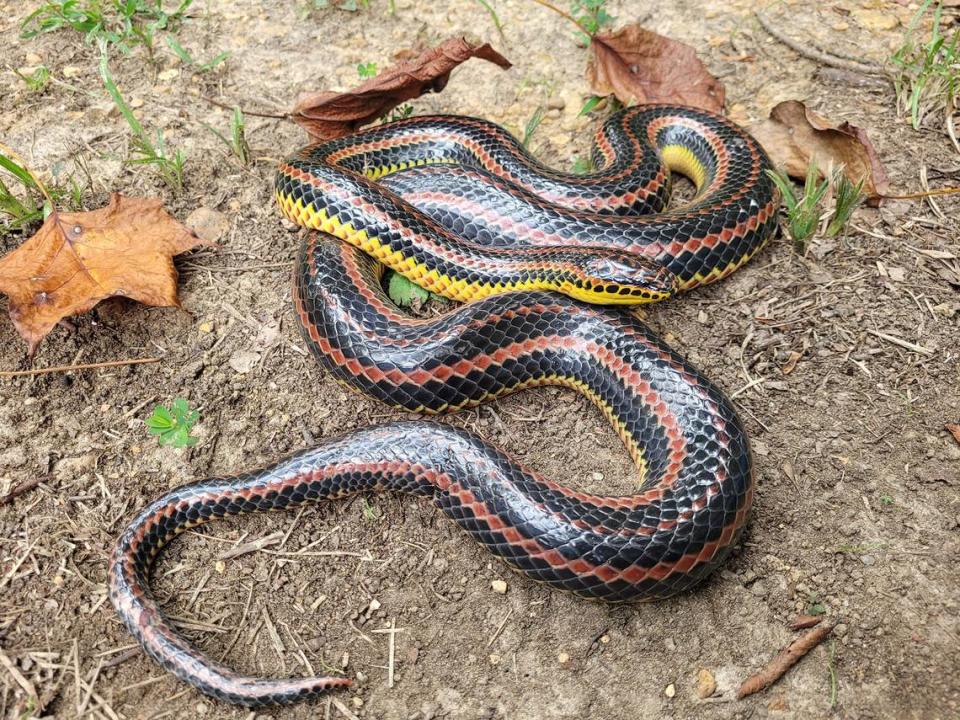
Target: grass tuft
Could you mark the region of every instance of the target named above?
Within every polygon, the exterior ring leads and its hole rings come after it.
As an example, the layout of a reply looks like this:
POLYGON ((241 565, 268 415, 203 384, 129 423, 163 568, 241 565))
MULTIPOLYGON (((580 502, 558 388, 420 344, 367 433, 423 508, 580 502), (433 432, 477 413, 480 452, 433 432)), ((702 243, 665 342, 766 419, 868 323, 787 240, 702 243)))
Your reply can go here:
POLYGON ((121 94, 109 70, 107 53, 105 44, 101 43, 100 75, 104 84, 114 103, 130 128, 133 135, 133 144, 130 158, 126 161, 131 164, 152 166, 167 185, 178 192, 183 189, 183 174, 185 158, 179 149, 171 153, 166 144, 163 130, 158 128, 152 137, 135 116, 121 94))
POLYGON ((934 10, 930 34, 926 39, 918 38, 917 28, 922 18, 932 4, 932 0, 924 0, 908 27, 901 45, 891 57, 890 62, 894 69, 893 77, 899 113, 909 113, 911 124, 914 129, 919 129, 927 117, 934 115, 950 116, 957 110, 960 97, 960 30, 956 29, 944 31, 942 16, 943 2, 938 2, 934 10))

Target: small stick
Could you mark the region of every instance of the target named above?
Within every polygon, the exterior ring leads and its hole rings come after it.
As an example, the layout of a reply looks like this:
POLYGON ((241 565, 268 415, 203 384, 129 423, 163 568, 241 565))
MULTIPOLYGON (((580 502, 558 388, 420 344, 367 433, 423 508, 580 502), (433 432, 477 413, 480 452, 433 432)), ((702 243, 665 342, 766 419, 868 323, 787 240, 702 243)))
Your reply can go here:
POLYGON ((932 356, 935 352, 930 349, 889 334, 867 328, 868 333, 902 348, 928 356, 932 356))
POLYGON ((42 483, 44 480, 48 479, 47 476, 38 476, 24 481, 15 486, 5 495, 0 498, 0 507, 10 503, 17 497, 32 490, 42 483))
POLYGON ((885 75, 886 73, 883 67, 879 65, 841 58, 834 55, 813 47, 808 47, 792 39, 773 26, 771 22, 761 13, 756 12, 755 17, 763 29, 773 37, 802 56, 819 63, 833 67, 869 75, 885 75))
POLYGON ((795 664, 812 649, 818 645, 830 634, 836 621, 829 621, 818 626, 793 641, 788 647, 783 650, 761 670, 748 678, 742 683, 737 693, 737 699, 741 699, 767 688, 778 680, 795 664))
POLYGON ((348 707, 335 697, 331 699, 333 704, 342 715, 350 720, 361 720, 357 715, 350 711, 348 707))
POLYGON ((159 357, 148 357, 150 358, 129 359, 83 364, 58 366, 43 368, 34 368, 29 370, 15 371, 0 371, 0 377, 17 377, 38 375, 42 374, 113 367, 129 365, 143 364, 160 362, 163 359, 159 357))
POLYGON ((221 560, 229 559, 249 553, 258 551, 268 546, 281 542, 282 536, 281 532, 280 531, 240 545, 237 545, 227 550, 220 555, 221 560))
POLYGON ((38 695, 32 683, 25 677, 20 672, 17 668, 4 652, 0 648, 0 664, 6 669, 16 682, 27 694, 34 702, 37 710, 41 709, 38 695))
POLYGON ((394 686, 395 649, 395 638, 396 634, 395 629, 395 618, 391 618, 391 631, 388 638, 388 688, 393 688, 394 686))

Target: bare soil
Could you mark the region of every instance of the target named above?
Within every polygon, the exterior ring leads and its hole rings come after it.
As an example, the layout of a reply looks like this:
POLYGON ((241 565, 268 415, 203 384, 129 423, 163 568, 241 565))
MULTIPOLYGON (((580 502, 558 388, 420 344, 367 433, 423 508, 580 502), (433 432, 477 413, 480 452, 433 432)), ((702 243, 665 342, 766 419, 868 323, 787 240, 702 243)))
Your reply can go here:
MULTIPOLYGON (((759 487, 750 529, 731 561, 699 590, 664 603, 608 607, 545 589, 505 570, 420 500, 379 495, 283 515, 242 517, 188 533, 161 556, 153 589, 202 649, 245 672, 285 676, 341 668, 358 683, 335 699, 361 718, 954 718, 960 716, 960 498, 960 447, 943 426, 960 420, 960 236, 957 199, 942 198, 940 217, 925 203, 900 201, 857 212, 849 238, 817 242, 805 258, 780 239, 730 280, 645 312, 650 323, 734 397, 754 442, 759 487), (735 702, 732 690, 791 640, 790 619, 818 602, 839 623, 833 636, 766 692, 735 702), (276 533, 283 542, 219 563, 225 549, 276 533), (701 668, 716 676, 719 695, 703 702, 694 691, 701 668), (376 632, 395 623, 396 686, 387 687, 388 634, 376 632), (930 350, 918 353, 879 337, 878 331, 930 350)), ((360 61, 388 65, 395 50, 464 33, 490 41, 515 64, 508 72, 475 60, 456 70, 445 92, 416 101, 416 111, 479 114, 519 132, 540 103, 550 107, 532 145, 541 158, 562 168, 586 153, 595 120, 576 116, 588 91, 583 75, 586 56, 563 19, 528 1, 496 0, 503 36, 479 2, 374 2, 360 12, 307 11, 303 2, 196 2, 178 38, 196 58, 231 51, 226 66, 200 76, 177 64, 161 38, 154 63, 141 47, 110 61, 121 90, 148 126, 166 128, 169 143, 187 153, 186 188, 177 195, 144 169, 124 164, 131 139, 98 80, 96 51, 70 30, 20 40, 19 23, 38 3, 0 2, 0 138, 38 170, 76 173, 88 208, 102 206, 111 191, 160 196, 181 220, 201 206, 223 216, 219 246, 179 258, 184 310, 148 308, 116 299, 56 329, 38 350, 36 367, 159 355, 160 364, 0 380, 0 493, 40 475, 40 485, 0 509, 0 661, 7 659, 42 698, 44 718, 350 717, 328 698, 298 707, 251 712, 212 701, 171 677, 133 646, 106 599, 105 564, 113 541, 137 508, 168 489, 197 478, 254 467, 339 432, 397 415, 339 386, 306 355, 291 312, 290 275, 299 235, 282 224, 271 197, 272 162, 306 141, 289 122, 250 117, 248 133, 258 161, 242 169, 203 123, 227 132, 229 113, 204 102, 202 94, 252 109, 287 110, 300 90, 353 85, 360 61), (161 449, 142 424, 154 404, 181 396, 202 410, 198 447, 186 450, 161 449), (49 65, 57 82, 36 95, 11 70, 37 63, 49 65)), ((729 115, 744 124, 762 119, 779 100, 799 98, 827 116, 867 127, 897 191, 917 190, 923 166, 934 185, 960 185, 960 159, 938 123, 917 132, 896 116, 893 90, 848 77, 837 82, 768 36, 752 19, 753 2, 611 3, 611 13, 691 44, 727 88, 729 115)), ((555 479, 611 493, 629 492, 634 475, 625 453, 597 410, 572 392, 539 389, 445 420, 472 429, 555 479)), ((786 2, 768 11, 785 33, 881 62, 899 40, 915 6, 874 0, 825 4, 786 2)), ((24 347, 10 323, 0 319, 0 368, 28 368, 24 347)), ((23 690, 3 667, 0 717, 30 717, 23 690)), ((9 234, 0 243, 5 252, 23 240, 9 234)))

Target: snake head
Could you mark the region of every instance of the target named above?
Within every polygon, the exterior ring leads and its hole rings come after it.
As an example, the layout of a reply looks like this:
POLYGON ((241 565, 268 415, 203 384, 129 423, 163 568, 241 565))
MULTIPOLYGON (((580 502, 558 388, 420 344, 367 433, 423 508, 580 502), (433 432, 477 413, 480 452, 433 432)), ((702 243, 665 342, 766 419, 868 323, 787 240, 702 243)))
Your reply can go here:
POLYGON ((679 290, 678 277, 667 268, 651 259, 627 253, 593 254, 582 263, 583 277, 563 290, 571 296, 594 304, 639 304, 656 302, 670 297, 679 290))

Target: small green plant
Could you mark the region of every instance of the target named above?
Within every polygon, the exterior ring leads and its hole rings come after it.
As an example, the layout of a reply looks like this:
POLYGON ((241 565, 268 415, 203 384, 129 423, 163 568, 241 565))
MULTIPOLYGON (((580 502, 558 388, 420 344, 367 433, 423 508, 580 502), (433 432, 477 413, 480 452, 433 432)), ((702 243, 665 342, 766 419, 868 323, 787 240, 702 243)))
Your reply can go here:
POLYGON ((196 445, 198 438, 190 434, 192 429, 199 419, 200 415, 199 410, 191 410, 187 401, 182 398, 176 398, 169 408, 159 404, 155 406, 151 416, 145 420, 149 434, 158 436, 159 445, 171 445, 176 448, 181 448, 196 445))
POLYGON ((182 0, 172 12, 164 11, 161 0, 115 0, 105 3, 100 0, 50 0, 42 5, 25 19, 21 25, 21 37, 28 40, 42 33, 70 29, 83 34, 86 44, 103 43, 116 46, 126 53, 133 45, 142 44, 151 52, 156 32, 164 30, 175 31, 182 21, 193 0, 182 0))
POLYGON ((826 614, 826 609, 824 604, 822 603, 817 594, 813 593, 807 595, 807 609, 806 611, 808 615, 817 616, 826 614))
POLYGON ((132 131, 133 137, 132 157, 126 161, 131 164, 151 165, 167 185, 179 192, 183 186, 183 172, 185 157, 179 149, 171 153, 167 147, 162 128, 158 128, 153 136, 144 128, 122 96, 109 70, 105 44, 101 44, 100 75, 114 103, 132 131))
POLYGON ((799 198, 794 193, 790 179, 783 172, 767 170, 768 174, 779 190, 787 211, 788 221, 787 228, 796 250, 802 254, 806 252, 808 241, 816 231, 820 216, 820 204, 828 189, 829 183, 826 179, 819 181, 819 171, 812 160, 807 171, 803 192, 799 198))
POLYGON ((31 92, 42 92, 46 87, 49 82, 51 74, 48 67, 41 65, 28 74, 15 70, 16 75, 23 81, 31 92))
POLYGON ((863 201, 863 179, 854 185, 842 172, 842 168, 833 173, 832 179, 820 179, 820 172, 812 160, 807 171, 802 195, 796 197, 790 179, 782 172, 768 170, 768 175, 780 191, 787 214, 787 230, 798 253, 805 254, 809 240, 816 231, 822 218, 828 221, 823 233, 830 238, 845 232, 854 211, 863 201), (832 209, 824 208, 823 203, 832 184, 834 189, 832 209))
POLYGON ((602 96, 592 95, 585 101, 578 114, 578 116, 583 116, 588 114, 594 110, 605 98, 602 96))
POLYGON ((589 157, 575 157, 572 167, 572 172, 579 175, 584 175, 592 172, 595 168, 594 164, 589 157))
POLYGON ((571 14, 583 30, 577 37, 588 44, 593 35, 615 22, 616 18, 608 13, 606 9, 607 0, 572 0, 570 4, 571 14))
POLYGON ((521 142, 525 148, 529 148, 531 142, 533 137, 540 125, 545 114, 545 108, 541 104, 534 112, 526 124, 521 142))
POLYGON ((389 118, 390 121, 402 120, 408 118, 413 114, 414 108, 410 103, 404 103, 391 111, 389 118))
POLYGON ((200 73, 204 73, 208 72, 227 60, 230 55, 230 51, 223 51, 218 54, 208 62, 202 62, 192 57, 186 49, 181 46, 173 36, 167 36, 166 40, 169 47, 185 66, 191 67, 200 73))
POLYGON ((4 230, 20 230, 34 222, 45 218, 52 208, 49 203, 45 202, 43 191, 35 179, 26 168, 0 151, 0 167, 12 176, 23 190, 19 195, 14 193, 0 174, 0 212, 11 219, 3 225, 4 230))
POLYGON ((417 310, 430 298, 430 292, 414 283, 402 275, 390 270, 387 280, 387 291, 390 299, 400 307, 410 307, 417 310))
POLYGON ((214 128, 205 124, 205 126, 229 148, 233 154, 244 166, 248 166, 252 160, 251 150, 245 135, 245 121, 241 110, 237 105, 234 109, 231 119, 230 136, 229 138, 214 128))
POLYGON ((893 497, 889 495, 884 494, 879 497, 880 503, 885 506, 889 506, 893 505, 895 501, 893 497))
POLYGON ((370 0, 312 0, 312 9, 317 10, 324 10, 332 7, 337 9, 349 12, 357 12, 368 7, 370 0))
POLYGON ((488 0, 477 0, 475 1, 484 8, 490 16, 499 35, 503 38, 504 36, 503 29, 503 25, 500 19, 492 5, 488 0))
POLYGON ((862 191, 864 182, 862 178, 857 184, 853 183, 841 172, 834 175, 834 206, 832 216, 826 229, 826 235, 830 238, 846 232, 849 221, 857 207, 863 202, 864 196, 862 191))
POLYGON ((934 11, 930 36, 924 40, 916 38, 917 25, 932 4, 932 0, 924 0, 908 27, 902 44, 890 58, 890 63, 893 67, 893 77, 899 113, 909 112, 911 123, 914 129, 919 129, 925 118, 932 113, 951 115, 958 106, 960 95, 960 31, 955 28, 944 33, 942 19, 943 2, 938 2, 934 11))
POLYGON ((361 498, 363 516, 367 522, 374 522, 378 519, 378 515, 374 507, 370 503, 366 497, 361 498))
POLYGON ((378 71, 376 62, 367 62, 365 63, 361 63, 357 65, 357 72, 359 77, 365 79, 375 77, 378 71))

